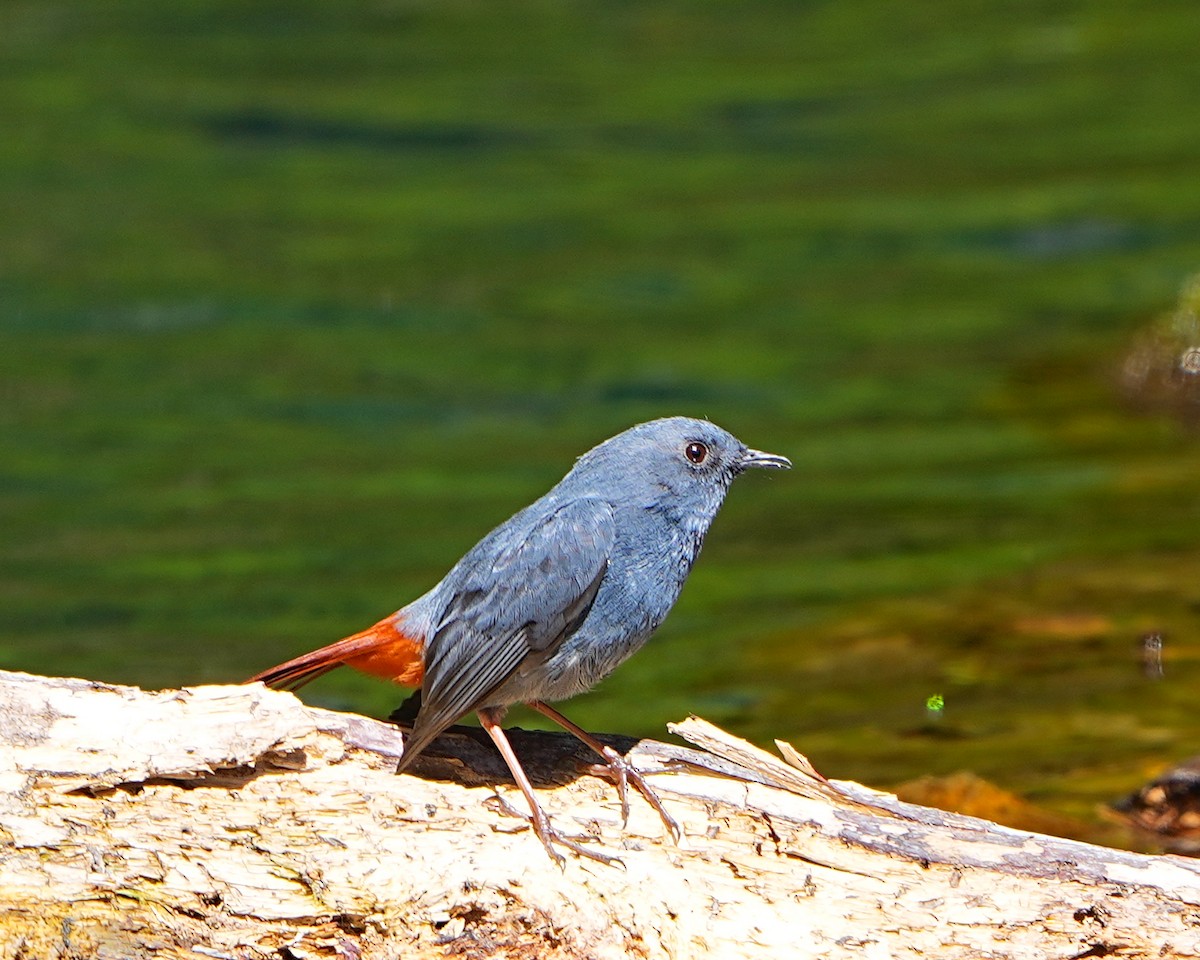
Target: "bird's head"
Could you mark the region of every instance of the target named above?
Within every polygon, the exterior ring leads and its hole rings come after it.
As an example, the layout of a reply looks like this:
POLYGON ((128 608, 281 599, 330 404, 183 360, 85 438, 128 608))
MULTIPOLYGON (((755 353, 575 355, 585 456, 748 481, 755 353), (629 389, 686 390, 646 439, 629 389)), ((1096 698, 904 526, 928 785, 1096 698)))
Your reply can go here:
POLYGON ((714 516, 734 478, 749 468, 787 469, 792 463, 785 457, 753 449, 711 422, 685 417, 671 417, 639 424, 609 439, 580 457, 573 474, 584 475, 597 492, 611 499, 630 501, 639 506, 703 518, 705 525, 714 516))

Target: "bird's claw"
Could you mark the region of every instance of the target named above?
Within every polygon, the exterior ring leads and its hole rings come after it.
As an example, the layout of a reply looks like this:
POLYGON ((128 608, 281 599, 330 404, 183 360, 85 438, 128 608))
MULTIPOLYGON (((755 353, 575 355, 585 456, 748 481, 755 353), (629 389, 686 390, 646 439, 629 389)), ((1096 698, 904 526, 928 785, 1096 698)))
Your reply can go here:
POLYGON ((566 859, 553 845, 558 844, 578 855, 606 865, 625 865, 619 858, 603 854, 561 834, 552 825, 539 806, 532 815, 523 811, 514 806, 500 793, 496 792, 493 797, 496 808, 503 814, 525 820, 542 844, 552 861, 561 868, 565 868, 566 859))
POLYGON ((628 798, 628 788, 630 784, 640 793, 658 814, 673 841, 678 844, 682 837, 682 830, 678 822, 666 809, 657 795, 629 759, 606 744, 601 752, 607 762, 590 765, 589 771, 612 781, 616 787, 621 804, 623 826, 627 825, 630 812, 630 806, 628 798))

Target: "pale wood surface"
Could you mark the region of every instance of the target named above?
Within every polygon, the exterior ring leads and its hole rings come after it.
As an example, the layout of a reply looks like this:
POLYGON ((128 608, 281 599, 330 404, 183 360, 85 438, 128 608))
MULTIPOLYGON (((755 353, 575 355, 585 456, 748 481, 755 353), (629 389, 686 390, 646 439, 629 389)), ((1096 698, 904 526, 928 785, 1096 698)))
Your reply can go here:
POLYGON ((160 692, 0 672, 0 958, 135 958, 653 957, 981 958, 1185 957, 1200 955, 1200 861, 1138 855, 1006 829, 990 823, 905 804, 852 783, 823 781, 783 744, 789 763, 693 718, 674 729, 700 750, 643 741, 633 752, 686 832, 678 848, 664 841, 659 818, 636 796, 624 830, 613 786, 579 770, 590 759, 565 735, 531 734, 514 738, 551 817, 565 833, 587 836, 624 863, 619 868, 571 857, 563 870, 554 866, 520 819, 504 815, 492 786, 518 810, 524 806, 489 747, 468 736, 445 737, 411 775, 392 774, 402 736, 388 723, 306 707, 292 695, 252 686, 215 686, 160 692))

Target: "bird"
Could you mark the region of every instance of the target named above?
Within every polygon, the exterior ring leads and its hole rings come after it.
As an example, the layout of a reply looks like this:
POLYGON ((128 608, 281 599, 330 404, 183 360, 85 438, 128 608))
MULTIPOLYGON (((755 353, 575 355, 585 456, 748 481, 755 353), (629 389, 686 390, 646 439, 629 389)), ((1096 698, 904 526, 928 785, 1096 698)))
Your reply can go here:
POLYGON ((729 432, 706 420, 675 416, 639 423, 583 453, 558 485, 485 535, 428 592, 361 632, 261 672, 247 681, 292 690, 342 665, 418 690, 419 706, 396 770, 401 774, 440 733, 473 711, 505 760, 530 809, 530 826, 553 861, 564 863, 554 844, 595 859, 608 860, 553 829, 501 725, 508 706, 521 703, 550 718, 599 754, 618 791, 624 816, 628 817, 627 785, 631 785, 651 804, 676 842, 682 837, 679 826, 631 763, 549 705, 591 689, 643 645, 672 609, 701 550, 706 535, 734 479, 749 468, 790 469, 790 459, 748 447, 729 432))

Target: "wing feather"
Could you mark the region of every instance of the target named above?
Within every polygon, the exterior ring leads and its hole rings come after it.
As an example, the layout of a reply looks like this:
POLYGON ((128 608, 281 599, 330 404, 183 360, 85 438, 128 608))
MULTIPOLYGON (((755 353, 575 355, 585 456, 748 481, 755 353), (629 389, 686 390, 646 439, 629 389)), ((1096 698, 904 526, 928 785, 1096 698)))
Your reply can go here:
POLYGON ((615 524, 611 505, 597 498, 579 498, 559 506, 515 543, 502 543, 467 566, 427 646, 421 708, 405 747, 401 769, 444 729, 471 711, 490 704, 488 699, 517 669, 548 659, 587 617, 605 575, 615 539, 615 524))

